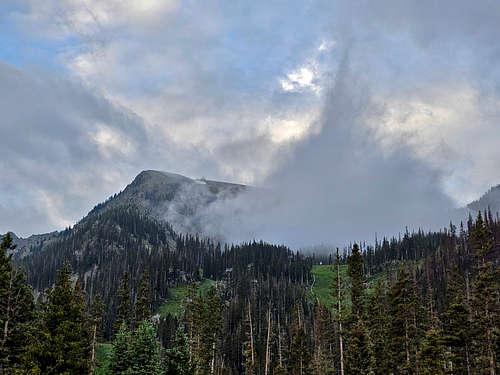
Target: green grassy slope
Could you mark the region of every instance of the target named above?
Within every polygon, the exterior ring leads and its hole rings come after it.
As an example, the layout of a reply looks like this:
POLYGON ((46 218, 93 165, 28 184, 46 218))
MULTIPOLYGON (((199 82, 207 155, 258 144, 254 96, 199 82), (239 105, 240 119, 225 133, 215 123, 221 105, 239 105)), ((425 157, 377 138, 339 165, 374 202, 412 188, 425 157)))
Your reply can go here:
MULTIPOLYGON (((178 287, 169 289, 168 296, 166 301, 159 309, 159 314, 163 317, 169 314, 176 316, 181 315, 184 310, 184 303, 188 293, 188 285, 178 287)), ((198 286, 198 292, 202 292, 200 293, 205 296, 206 292, 216 283, 212 280, 208 279, 204 279, 198 286)))
MULTIPOLYGON (((334 267, 329 265, 314 265, 311 271, 314 277, 314 283, 308 294, 311 301, 317 298, 324 304, 329 307, 333 307, 337 302, 337 298, 331 295, 330 289, 333 279, 337 275, 334 271, 334 267)), ((348 274, 348 265, 341 265, 340 268, 341 278, 345 287, 345 301, 348 306, 350 301, 349 295, 350 281, 348 274)), ((381 278, 386 279, 387 277, 385 273, 381 272, 373 275, 367 279, 367 294, 372 295, 377 279, 381 278)))

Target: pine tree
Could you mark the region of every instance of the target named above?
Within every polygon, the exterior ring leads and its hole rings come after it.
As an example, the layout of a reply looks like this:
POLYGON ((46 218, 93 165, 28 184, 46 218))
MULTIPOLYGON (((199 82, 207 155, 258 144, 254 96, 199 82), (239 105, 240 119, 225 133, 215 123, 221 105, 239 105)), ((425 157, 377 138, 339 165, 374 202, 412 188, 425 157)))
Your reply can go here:
POLYGON ((122 323, 124 323, 128 326, 130 326, 130 315, 131 307, 130 300, 129 277, 128 272, 125 272, 123 276, 121 285, 118 290, 118 294, 119 304, 117 311, 117 315, 114 324, 114 330, 116 334, 121 328, 122 323))
POLYGON ((176 334, 173 347, 165 351, 165 375, 195 375, 196 365, 191 361, 191 357, 188 340, 182 328, 179 328, 176 334))
POLYGON ((0 246, 0 327, 1 331, 0 340, 0 373, 6 373, 13 372, 15 368, 19 366, 21 359, 20 357, 23 352, 23 348, 27 343, 27 332, 34 318, 34 304, 31 290, 27 285, 24 274, 18 269, 12 266, 11 259, 13 255, 7 255, 7 252, 16 248, 10 233, 3 237, 0 246))
POLYGON ((162 370, 161 361, 159 351, 159 343, 156 338, 156 332, 151 322, 144 320, 137 328, 133 335, 129 349, 129 354, 130 366, 127 375, 162 375, 162 370))
POLYGON ((113 342, 112 347, 110 359, 110 375, 121 375, 126 373, 130 367, 131 363, 130 352, 131 334, 125 322, 123 322, 113 342))
POLYGON ((88 317, 85 311, 84 295, 78 283, 74 289, 72 285, 70 267, 65 263, 59 272, 55 287, 46 293, 46 301, 41 306, 41 314, 30 340, 25 357, 24 367, 30 373, 40 373, 46 375, 74 374, 75 375, 82 374, 88 375, 90 368, 91 344, 91 336, 88 317))
POLYGON ((140 324, 143 321, 150 318, 152 314, 151 311, 151 301, 152 289, 149 274, 149 272, 146 268, 142 276, 139 288, 138 296, 137 300, 135 304, 135 312, 134 317, 136 326, 140 324))

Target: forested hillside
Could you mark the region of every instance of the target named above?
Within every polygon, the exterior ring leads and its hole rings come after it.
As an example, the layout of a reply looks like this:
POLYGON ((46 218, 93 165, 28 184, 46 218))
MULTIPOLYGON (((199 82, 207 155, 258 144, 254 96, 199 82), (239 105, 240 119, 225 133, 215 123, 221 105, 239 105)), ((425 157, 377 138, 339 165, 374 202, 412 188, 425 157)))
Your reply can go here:
POLYGON ((22 272, 15 266, 7 252, 15 246, 8 234, 2 241, 0 293, 4 333, 2 343, 2 367, 4 372, 58 374, 62 373, 159 374, 418 374, 494 374, 498 372, 499 340, 499 259, 500 223, 488 212, 460 227, 434 233, 406 233, 401 238, 383 239, 372 246, 354 246, 346 252, 325 255, 303 256, 284 247, 257 242, 236 246, 223 246, 195 237, 177 235, 171 228, 129 207, 117 207, 106 211, 66 231, 57 243, 20 260, 30 284, 39 292, 35 302, 22 272), (175 312, 159 313, 169 301, 169 289, 187 288, 175 312), (112 342, 111 351, 102 352, 101 343, 112 342))
MULTIPOLYGON (((303 254, 285 247, 257 241, 240 244, 220 243, 200 235, 180 234, 165 220, 152 213, 151 202, 168 201, 160 192, 165 188, 174 195, 180 178, 147 173, 140 175, 125 191, 96 207, 76 225, 61 232, 31 237, 29 251, 17 252, 13 237, 8 233, 2 241, 0 292, 0 323, 3 328, 0 355, 2 373, 39 374, 340 374, 497 374, 499 369, 500 273, 500 221, 488 210, 479 213, 476 219, 437 232, 407 231, 397 237, 376 239, 373 244, 359 244, 318 254, 303 254)), ((223 189, 237 189, 241 189, 228 184, 223 189)), ((197 190, 198 184, 188 182, 197 190)))

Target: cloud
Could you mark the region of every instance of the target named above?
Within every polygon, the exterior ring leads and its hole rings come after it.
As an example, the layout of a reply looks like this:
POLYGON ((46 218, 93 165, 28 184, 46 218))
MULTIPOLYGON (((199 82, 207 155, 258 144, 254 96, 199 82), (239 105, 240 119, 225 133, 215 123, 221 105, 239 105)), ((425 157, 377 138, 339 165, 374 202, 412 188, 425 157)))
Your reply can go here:
POLYGON ((386 118, 384 111, 373 99, 366 82, 359 80, 346 59, 337 72, 335 80, 328 92, 320 119, 322 131, 298 144, 282 165, 275 170, 265 182, 269 190, 252 190, 234 200, 218 202, 207 209, 216 219, 206 213, 199 214, 207 219, 203 230, 218 235, 226 235, 230 240, 237 241, 263 238, 269 241, 300 247, 321 243, 343 245, 353 240, 370 241, 377 235, 393 235, 403 231, 407 225, 410 230, 422 229, 427 230, 445 227, 454 216, 452 200, 442 191, 441 184, 442 172, 418 160, 409 144, 402 142, 388 150, 379 143, 372 130, 373 122, 384 123, 386 118))
POLYGON ((377 232, 378 224, 387 221, 387 231, 418 222, 410 216, 429 216, 416 206, 431 203, 446 210, 451 204, 442 192, 452 195, 454 205, 464 203, 498 182, 500 168, 495 140, 499 139, 500 51, 499 40, 500 5, 493 2, 472 3, 464 0, 444 0, 437 6, 430 0, 416 2, 407 0, 288 2, 165 1, 23 0, 2 2, 2 18, 11 25, 0 39, 2 45, 15 46, 0 56, 18 67, 1 66, 0 102, 5 113, 1 127, 8 130, 1 146, 10 183, 0 183, 0 205, 7 218, 22 210, 25 220, 9 221, 17 232, 29 233, 55 228, 84 214, 87 208, 124 186, 141 169, 169 170, 196 177, 219 178, 283 189, 289 185, 307 193, 286 189, 284 201, 301 196, 286 213, 291 219, 274 233, 297 232, 301 209, 313 216, 309 239, 329 237, 334 229, 343 238, 377 232), (348 216, 349 206, 360 218, 364 233, 356 232, 329 211, 348 216), (349 50, 348 76, 339 81, 339 64, 345 51, 349 50), (37 69, 13 55, 23 54, 28 48, 37 69), (52 201, 58 196, 66 204, 49 206, 41 191, 52 201), (372 210, 361 216, 357 206, 372 210), (344 201, 331 198, 347 194, 344 201), (23 187, 17 194, 12 184, 23 187), (357 203, 350 197, 359 194, 357 203))
POLYGON ((139 119, 131 113, 110 103, 82 86, 40 71, 29 74, 0 62, 0 103, 2 138, 0 142, 1 157, 0 172, 3 176, 0 188, 0 231, 13 230, 21 234, 59 229, 79 219, 95 202, 95 196, 104 197, 114 191, 117 186, 123 186, 135 171, 132 155, 127 155, 127 150, 149 142, 139 119), (104 122, 112 127, 112 134, 105 135, 104 122), (108 156, 113 152, 113 163, 101 163, 108 156))

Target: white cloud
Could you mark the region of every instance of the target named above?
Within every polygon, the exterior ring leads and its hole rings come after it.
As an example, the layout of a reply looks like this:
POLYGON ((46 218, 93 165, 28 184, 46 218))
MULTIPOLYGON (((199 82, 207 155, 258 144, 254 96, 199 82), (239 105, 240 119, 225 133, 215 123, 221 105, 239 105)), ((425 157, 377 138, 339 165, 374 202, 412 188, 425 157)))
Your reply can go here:
POLYGON ((314 68, 314 64, 309 64, 308 66, 304 66, 297 69, 287 74, 285 78, 280 79, 281 89, 286 92, 293 92, 305 90, 310 90, 319 95, 320 87, 317 82, 318 77, 317 76, 316 69, 314 68))
POLYGON ((117 156, 131 157, 136 151, 136 147, 134 144, 126 135, 111 127, 102 123, 98 123, 96 132, 90 135, 97 146, 101 154, 108 159, 117 156))
POLYGON ((401 140, 410 145, 415 155, 427 164, 440 169, 446 176, 443 187, 456 201, 458 205, 463 205, 476 198, 494 184, 500 182, 491 177, 500 175, 500 149, 495 146, 500 136, 500 130, 497 121, 500 110, 500 98, 493 96, 482 98, 478 90, 467 84, 454 83, 446 85, 424 87, 407 91, 390 93, 378 97, 378 104, 384 107, 384 115, 381 121, 369 124, 374 128, 380 143, 389 151, 401 140))

